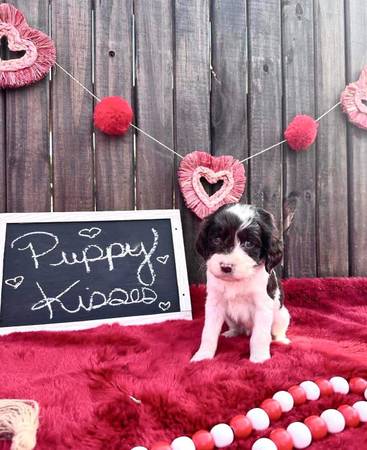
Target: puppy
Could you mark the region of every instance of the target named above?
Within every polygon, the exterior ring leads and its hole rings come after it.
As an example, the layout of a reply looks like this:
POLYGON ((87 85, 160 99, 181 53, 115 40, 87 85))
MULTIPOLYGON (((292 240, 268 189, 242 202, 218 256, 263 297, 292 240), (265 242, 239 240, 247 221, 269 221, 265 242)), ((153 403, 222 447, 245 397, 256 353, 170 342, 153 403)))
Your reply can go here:
POLYGON ((224 206, 204 220, 196 244, 197 251, 205 259, 207 268, 207 296, 205 308, 205 324, 203 329, 200 347, 190 361, 197 361, 213 358, 216 352, 218 340, 224 321, 230 328, 223 335, 230 337, 242 334, 250 335, 250 361, 260 363, 270 358, 270 346, 272 339, 286 344, 290 342, 286 335, 290 319, 288 311, 283 304, 283 293, 282 288, 273 269, 280 263, 282 256, 282 245, 278 235, 273 216, 264 209, 249 205, 235 204, 224 206))

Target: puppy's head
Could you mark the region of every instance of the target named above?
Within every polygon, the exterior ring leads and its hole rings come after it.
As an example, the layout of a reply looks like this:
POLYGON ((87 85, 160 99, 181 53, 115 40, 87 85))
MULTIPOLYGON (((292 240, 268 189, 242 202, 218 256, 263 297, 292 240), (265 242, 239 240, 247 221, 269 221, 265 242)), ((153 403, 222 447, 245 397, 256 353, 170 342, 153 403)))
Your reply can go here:
POLYGON ((198 253, 206 260, 208 270, 215 276, 224 280, 233 281, 238 281, 252 275, 257 267, 264 265, 269 273, 282 259, 282 247, 273 216, 264 209, 249 205, 234 204, 224 206, 208 217, 203 221, 196 245, 198 253))

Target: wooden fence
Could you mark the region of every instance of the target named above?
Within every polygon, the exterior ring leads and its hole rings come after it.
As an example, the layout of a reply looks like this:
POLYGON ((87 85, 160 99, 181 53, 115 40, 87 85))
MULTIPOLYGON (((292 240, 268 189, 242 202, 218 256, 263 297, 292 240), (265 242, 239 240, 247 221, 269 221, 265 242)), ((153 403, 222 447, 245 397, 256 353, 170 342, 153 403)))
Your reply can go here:
MULTIPOLYGON (((58 62, 98 96, 121 95, 130 101, 135 112, 137 125, 183 155, 200 148, 215 155, 230 154, 242 159, 282 139, 282 132, 296 112, 318 116, 338 101, 340 93, 347 83, 356 79, 367 60, 367 8, 363 0, 29 0, 14 0, 13 4, 24 12, 30 24, 52 35, 57 47, 58 62)), ((180 208, 184 227, 190 281, 203 279, 199 261, 194 252, 194 239, 199 221, 184 206, 176 181, 175 172, 178 162, 172 154, 139 133, 112 139, 92 130, 93 99, 59 70, 54 70, 53 76, 31 87, 0 93, 0 211, 50 211, 180 208)), ((285 238, 284 276, 326 276, 367 275, 367 132, 348 125, 338 108, 322 120, 316 145, 308 152, 297 155, 285 146, 274 149, 252 160, 246 167, 248 182, 243 201, 260 205, 272 211, 282 225, 284 211, 295 210, 295 219, 285 238)))

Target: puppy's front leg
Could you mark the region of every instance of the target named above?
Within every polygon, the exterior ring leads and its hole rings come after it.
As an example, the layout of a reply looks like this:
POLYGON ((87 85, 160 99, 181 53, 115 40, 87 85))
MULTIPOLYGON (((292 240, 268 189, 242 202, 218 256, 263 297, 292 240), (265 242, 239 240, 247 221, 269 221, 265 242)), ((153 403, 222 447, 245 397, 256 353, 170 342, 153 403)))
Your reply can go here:
POLYGON ((202 334, 201 342, 199 350, 195 354, 192 358, 190 362, 200 361, 206 359, 212 359, 214 356, 217 348, 218 340, 224 321, 225 314, 224 313, 224 308, 217 304, 211 304, 208 300, 205 309, 205 322, 202 334))
POLYGON ((267 307, 267 298, 264 303, 260 308, 256 309, 254 316, 254 322, 252 334, 250 341, 250 361, 256 363, 260 363, 265 361, 270 358, 270 346, 272 338, 271 334, 271 330, 273 318, 273 312, 272 307, 267 307))

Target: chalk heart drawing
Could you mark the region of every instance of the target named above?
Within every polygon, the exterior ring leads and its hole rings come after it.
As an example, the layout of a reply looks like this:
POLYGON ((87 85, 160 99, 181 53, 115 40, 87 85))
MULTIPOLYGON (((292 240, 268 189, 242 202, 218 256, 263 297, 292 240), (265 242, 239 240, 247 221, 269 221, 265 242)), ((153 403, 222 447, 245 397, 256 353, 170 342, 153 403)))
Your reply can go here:
POLYGON ((16 289, 23 283, 24 279, 24 277, 22 276, 16 276, 16 277, 9 279, 5 280, 5 284, 12 287, 12 288, 16 289))
POLYGON ((161 310, 165 312, 165 311, 169 310, 171 306, 171 302, 167 301, 168 302, 160 302, 159 305, 158 305, 161 310))
POLYGON ((169 257, 169 255, 164 255, 166 256, 160 256, 156 258, 160 263, 165 265, 166 264, 169 257))
POLYGON ((96 227, 91 227, 93 228, 87 228, 80 230, 78 234, 83 237, 87 237, 91 239, 95 238, 97 236, 101 233, 101 229, 96 227))

